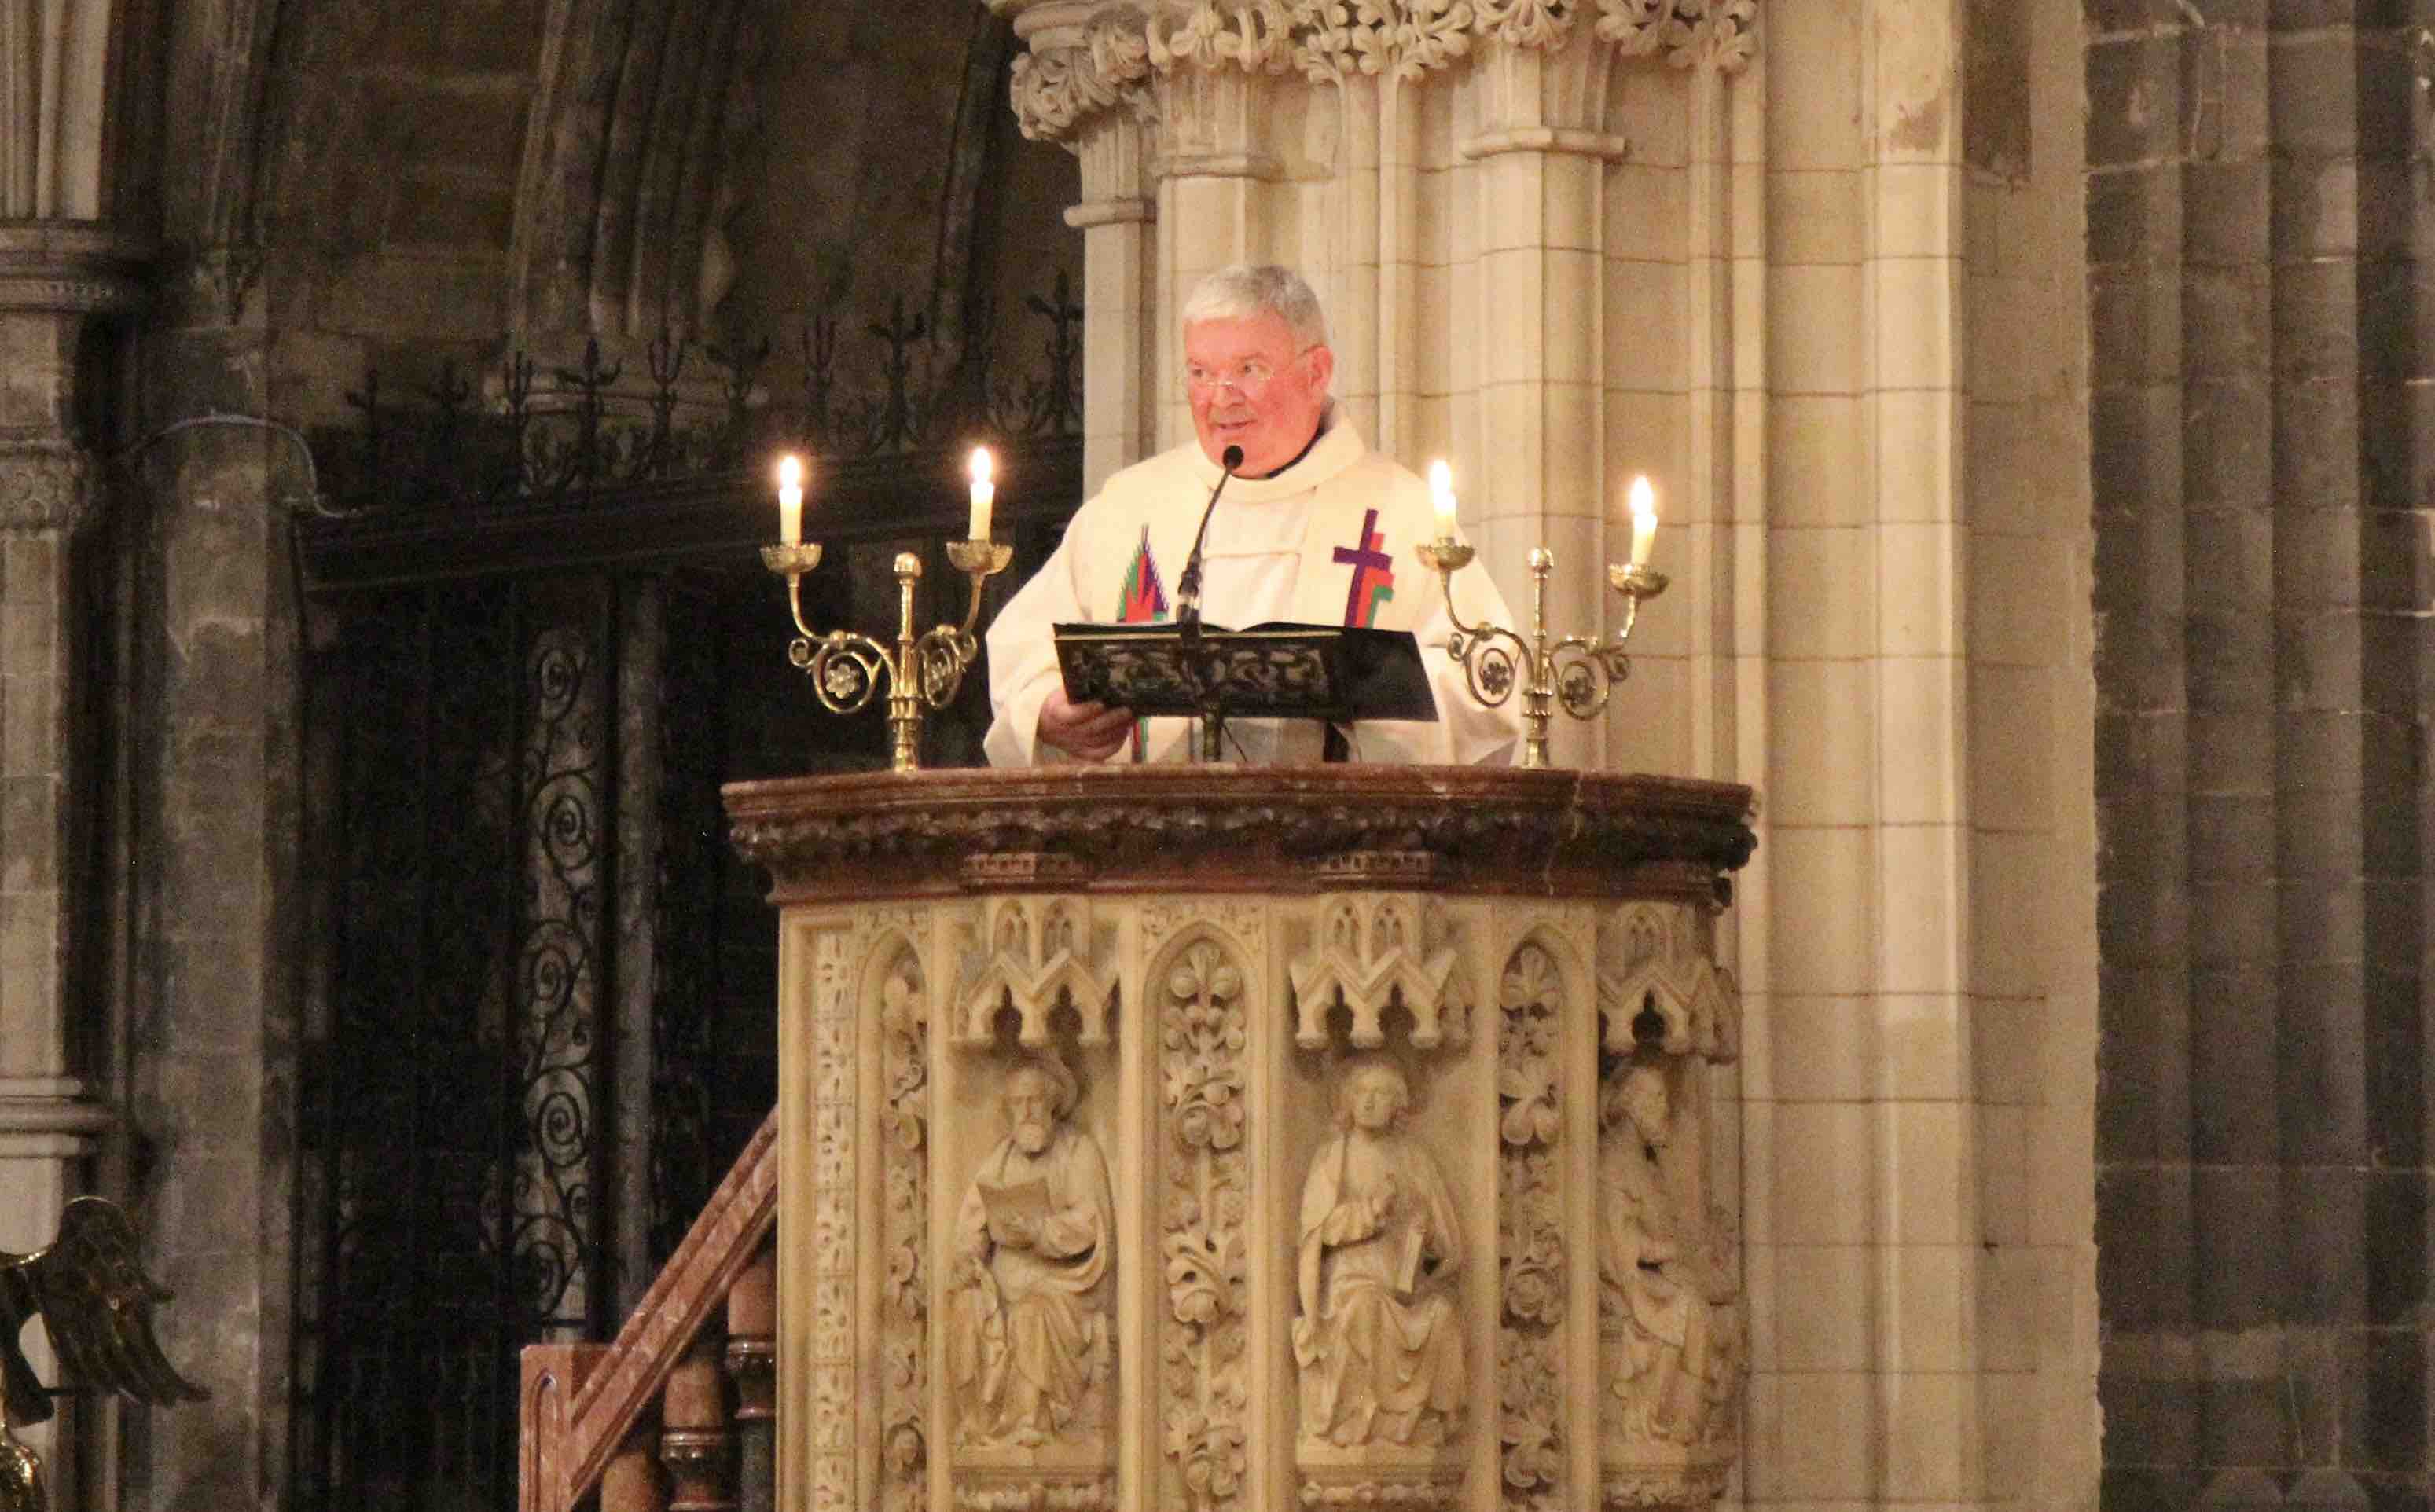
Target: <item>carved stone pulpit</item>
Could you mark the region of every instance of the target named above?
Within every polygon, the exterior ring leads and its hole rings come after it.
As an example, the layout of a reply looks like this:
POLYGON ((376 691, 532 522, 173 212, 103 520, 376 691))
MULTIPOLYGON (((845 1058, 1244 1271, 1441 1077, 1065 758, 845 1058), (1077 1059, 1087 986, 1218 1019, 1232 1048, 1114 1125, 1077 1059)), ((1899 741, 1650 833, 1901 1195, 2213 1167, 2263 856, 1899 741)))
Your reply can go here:
POLYGON ((1736 1457, 1747 1350, 1733 1189, 1712 1176, 1709 1068, 1736 1053, 1738 1001, 1712 946, 1730 875, 1753 847, 1745 787, 1555 770, 1374 767, 1124 767, 854 775, 739 784, 726 794, 739 849, 771 874, 780 910, 780 1506, 791 1509, 1501 1509, 1702 1504, 1721 1492, 1736 1457))

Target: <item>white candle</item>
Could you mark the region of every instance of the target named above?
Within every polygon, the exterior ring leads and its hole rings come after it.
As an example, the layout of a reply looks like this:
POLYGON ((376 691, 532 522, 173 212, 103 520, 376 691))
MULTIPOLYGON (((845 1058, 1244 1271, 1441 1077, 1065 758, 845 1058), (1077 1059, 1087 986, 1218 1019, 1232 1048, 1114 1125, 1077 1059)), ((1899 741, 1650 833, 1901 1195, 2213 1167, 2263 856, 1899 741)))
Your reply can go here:
POLYGON ((1630 487, 1629 499, 1632 521, 1631 565, 1636 568, 1646 566, 1651 554, 1657 521, 1653 489, 1647 477, 1643 475, 1634 477, 1630 487))
POLYGON ((987 447, 974 449, 970 463, 970 507, 968 539, 978 541, 989 539, 994 490, 993 459, 987 447))
POLYGON ((1428 481, 1435 515, 1439 541, 1455 540, 1457 518, 1456 499, 1452 490, 1450 470, 1446 462, 1442 459, 1431 462, 1428 472, 1428 481))
POLYGON ((780 461, 777 472, 781 534, 781 541, 788 546, 800 543, 802 537, 802 522, 803 462, 794 455, 786 455, 780 461))

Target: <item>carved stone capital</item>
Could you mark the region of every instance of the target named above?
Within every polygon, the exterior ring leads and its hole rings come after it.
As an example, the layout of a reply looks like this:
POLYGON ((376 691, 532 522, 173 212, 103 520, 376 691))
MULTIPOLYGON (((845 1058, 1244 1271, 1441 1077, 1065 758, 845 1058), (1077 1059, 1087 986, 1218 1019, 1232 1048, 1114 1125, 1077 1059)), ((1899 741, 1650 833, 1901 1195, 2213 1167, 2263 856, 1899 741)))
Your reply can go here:
POLYGON ((1617 43, 1624 56, 1645 56, 1663 51, 1671 66, 1684 67, 1701 62, 1729 74, 1739 72, 1754 55, 1757 0, 1598 0, 1597 36, 1617 43))
POLYGON ((0 310, 53 311, 67 314, 109 313, 130 309, 140 303, 144 293, 143 269, 155 250, 148 240, 88 223, 36 221, 0 225, 0 310))
POLYGON ((1102 112, 1120 109, 1145 123, 1153 116, 1148 49, 1143 15, 1127 6, 1100 12, 1077 31, 1066 31, 1054 43, 1043 37, 1012 63, 1010 99, 1024 135, 1031 140, 1050 140, 1076 146, 1076 127, 1102 112))
POLYGON ((50 530, 74 533, 92 518, 98 497, 98 464, 90 452, 63 439, 0 439, 0 533, 50 530))

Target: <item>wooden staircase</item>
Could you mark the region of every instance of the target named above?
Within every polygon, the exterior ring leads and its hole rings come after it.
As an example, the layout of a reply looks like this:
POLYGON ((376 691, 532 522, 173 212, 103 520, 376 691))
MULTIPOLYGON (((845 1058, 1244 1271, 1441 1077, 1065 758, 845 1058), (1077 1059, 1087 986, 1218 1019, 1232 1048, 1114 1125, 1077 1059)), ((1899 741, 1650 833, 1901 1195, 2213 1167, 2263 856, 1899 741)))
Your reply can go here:
POLYGON ((521 1355, 519 1512, 768 1512, 774 1491, 776 1114, 773 1108, 613 1343, 529 1346, 521 1355))

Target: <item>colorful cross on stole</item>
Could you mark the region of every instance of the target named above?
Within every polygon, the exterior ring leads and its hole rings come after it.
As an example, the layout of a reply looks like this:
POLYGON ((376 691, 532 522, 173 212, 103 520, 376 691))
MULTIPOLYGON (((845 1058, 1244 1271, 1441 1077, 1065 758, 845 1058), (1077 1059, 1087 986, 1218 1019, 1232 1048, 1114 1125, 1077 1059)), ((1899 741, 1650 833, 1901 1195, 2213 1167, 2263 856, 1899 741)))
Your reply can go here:
POLYGON ((1343 622, 1348 627, 1372 627, 1382 605, 1394 596, 1394 576, 1391 570, 1392 557, 1384 551, 1383 533, 1376 529, 1377 509, 1367 510, 1358 545, 1334 547, 1333 561, 1353 565, 1343 622))
MULTIPOLYGON (((1143 525, 1141 539, 1125 573, 1116 620, 1126 624, 1163 622, 1169 617, 1169 605, 1150 546, 1148 525, 1143 525)), ((1131 760, 1137 763, 1145 759, 1147 720, 1136 720, 1131 736, 1131 760)))

